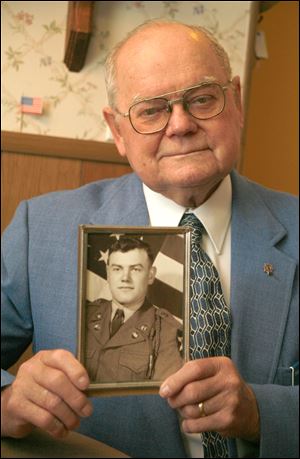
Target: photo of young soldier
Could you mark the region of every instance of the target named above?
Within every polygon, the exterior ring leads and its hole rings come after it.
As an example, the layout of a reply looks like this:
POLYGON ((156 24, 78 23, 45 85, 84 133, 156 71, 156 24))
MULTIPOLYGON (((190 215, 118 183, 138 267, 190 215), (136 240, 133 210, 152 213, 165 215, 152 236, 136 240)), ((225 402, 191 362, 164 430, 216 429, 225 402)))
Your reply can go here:
POLYGON ((81 249, 84 253, 85 262, 81 268, 82 287, 81 296, 79 338, 80 357, 88 372, 92 387, 139 386, 144 384, 157 387, 166 377, 179 369, 187 359, 184 343, 184 334, 187 298, 186 283, 187 271, 185 267, 188 254, 187 233, 186 229, 159 230, 160 231, 139 229, 139 233, 128 229, 110 232, 105 228, 83 230, 84 235, 81 249))

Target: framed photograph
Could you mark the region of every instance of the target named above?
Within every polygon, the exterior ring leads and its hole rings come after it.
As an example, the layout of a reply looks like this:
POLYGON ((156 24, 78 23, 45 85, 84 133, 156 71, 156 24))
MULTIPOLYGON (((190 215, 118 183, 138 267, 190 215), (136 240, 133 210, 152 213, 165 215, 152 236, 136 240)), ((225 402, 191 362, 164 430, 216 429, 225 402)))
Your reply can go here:
POLYGON ((113 227, 89 225, 80 225, 79 230, 78 344, 77 351, 77 358, 87 370, 90 378, 88 392, 94 395, 138 393, 157 393, 160 386, 167 376, 177 371, 189 359, 189 289, 190 229, 183 227, 174 228, 166 227, 113 227))

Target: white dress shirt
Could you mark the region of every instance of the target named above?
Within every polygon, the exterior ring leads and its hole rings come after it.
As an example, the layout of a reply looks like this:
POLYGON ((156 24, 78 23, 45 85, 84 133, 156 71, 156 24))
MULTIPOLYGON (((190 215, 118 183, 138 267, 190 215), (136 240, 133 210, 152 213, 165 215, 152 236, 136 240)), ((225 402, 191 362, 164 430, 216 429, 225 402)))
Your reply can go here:
MULTIPOLYGON (((230 278, 231 256, 231 214, 232 192, 231 180, 228 174, 223 180, 215 192, 210 196, 208 200, 198 207, 192 209, 188 209, 175 203, 175 202, 152 190, 144 184, 143 188, 149 214, 151 226, 172 227, 177 227, 183 215, 186 210, 193 212, 199 219, 202 223, 205 229, 202 238, 201 245, 212 261, 218 271, 225 300, 227 304, 230 304, 230 278)), ((189 457, 196 458, 204 457, 201 435, 197 434, 186 434, 182 432, 185 446, 189 457)))

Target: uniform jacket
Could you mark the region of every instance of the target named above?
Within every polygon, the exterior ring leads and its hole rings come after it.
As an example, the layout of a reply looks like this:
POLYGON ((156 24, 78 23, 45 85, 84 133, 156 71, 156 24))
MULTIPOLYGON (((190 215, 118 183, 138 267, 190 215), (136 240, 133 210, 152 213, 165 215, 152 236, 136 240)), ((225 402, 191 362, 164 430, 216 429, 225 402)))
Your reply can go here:
POLYGON ((110 339, 110 328, 112 307, 110 301, 99 299, 87 305, 86 336, 86 355, 85 364, 92 382, 126 382, 155 380, 162 381, 181 367, 183 362, 179 351, 182 332, 182 325, 166 310, 162 308, 156 308, 147 301, 128 319, 110 339))
MULTIPOLYGON (((298 202, 295 197, 269 190, 251 182, 235 173, 231 173, 233 190, 231 229, 231 262, 232 358, 242 376, 254 388, 260 413, 261 427, 260 450, 253 453, 262 457, 298 457, 298 388, 291 385, 291 367, 298 359, 298 202), (265 262, 273 265, 273 272, 270 276, 264 270, 265 262)), ((2 339, 2 365, 5 369, 12 365, 33 339, 33 350, 61 348, 76 352, 77 258, 78 224, 124 225, 149 226, 149 218, 140 180, 134 173, 117 179, 96 182, 75 190, 53 193, 24 202, 19 207, 13 221, 3 236, 2 249, 3 262, 2 339)), ((186 457, 176 414, 158 395, 136 396, 94 398, 94 414, 81 422, 80 431, 121 450, 133 457, 186 457)), ((237 456, 247 444, 233 439, 228 441, 231 457, 237 456)), ((4 371, 1 385, 8 384, 14 378, 4 371)))

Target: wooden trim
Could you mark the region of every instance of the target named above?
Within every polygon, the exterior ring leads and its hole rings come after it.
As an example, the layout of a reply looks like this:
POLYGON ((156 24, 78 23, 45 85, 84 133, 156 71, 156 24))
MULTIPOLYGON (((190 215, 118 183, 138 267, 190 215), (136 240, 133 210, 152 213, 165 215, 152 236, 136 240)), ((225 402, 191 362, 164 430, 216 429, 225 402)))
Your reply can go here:
POLYGON ((250 16, 248 40, 247 46, 245 68, 249 70, 245 74, 243 85, 243 103, 244 125, 242 130, 241 141, 241 150, 236 167, 238 171, 242 174, 244 162, 244 154, 246 147, 246 137, 248 124, 249 108, 249 104, 251 84, 254 67, 255 67, 256 59, 254 47, 255 40, 258 21, 259 21, 259 6, 261 2, 255 1, 251 3, 250 10, 250 16))
POLYGON ((49 136, 3 131, 1 133, 1 151, 10 153, 19 153, 50 156, 55 157, 69 158, 85 160, 91 160, 100 162, 104 162, 124 164, 128 164, 127 159, 120 156, 115 145, 111 143, 86 140, 72 139, 49 136))
POLYGON ((92 27, 93 1, 69 1, 68 6, 67 27, 66 34, 65 51, 64 62, 70 71, 78 72, 83 68, 85 61, 92 31, 92 27))

